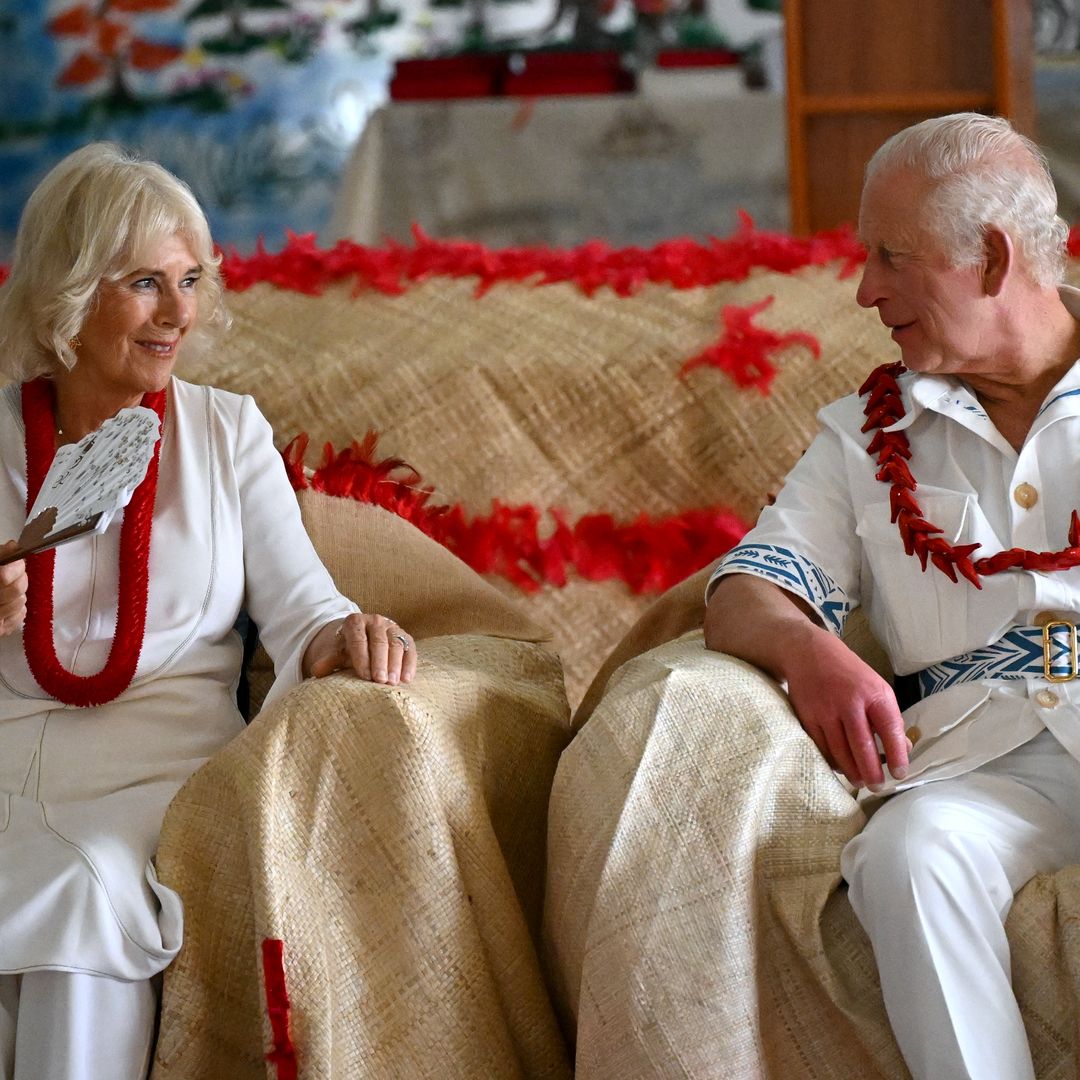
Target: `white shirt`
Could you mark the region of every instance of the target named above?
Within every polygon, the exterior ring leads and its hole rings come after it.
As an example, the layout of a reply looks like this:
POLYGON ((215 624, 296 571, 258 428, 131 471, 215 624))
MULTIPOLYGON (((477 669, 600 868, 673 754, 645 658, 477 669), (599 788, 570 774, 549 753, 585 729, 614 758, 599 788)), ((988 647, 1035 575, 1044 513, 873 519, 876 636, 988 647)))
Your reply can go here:
MULTIPOLYGON (((748 573, 768 580, 808 601, 826 627, 839 634, 850 610, 862 605, 897 674, 911 673, 994 642, 1011 627, 1035 625, 1037 615, 1048 611, 1080 623, 1080 568, 1048 574, 1014 570, 983 578, 981 591, 961 577, 956 584, 931 565, 923 573, 918 558, 905 555, 897 526, 890 522, 889 483, 875 480, 876 462, 865 451, 873 433, 861 434, 865 401, 853 394, 824 408, 818 416, 824 428, 790 473, 774 505, 764 509, 756 526, 723 560, 708 585, 729 573, 748 573)), ((1080 508, 1080 366, 1078 362, 1050 392, 1018 453, 997 430, 972 392, 956 378, 906 373, 899 379, 906 415, 886 431, 906 431, 912 452, 911 466, 923 515, 953 544, 981 543, 974 560, 1013 547, 1052 552, 1066 547, 1071 510, 1080 508), (1020 484, 1031 485, 1039 498, 1026 509, 1013 495, 1020 484)), ((900 785, 886 778, 886 791, 961 774, 1000 756, 1048 728, 1073 757, 1080 759, 1080 680, 1053 685, 1041 678, 968 682, 932 694, 904 712, 906 724, 920 729, 908 778, 900 785)), ((1061 296, 1075 316, 1080 315, 1080 291, 1064 288, 1061 296)))

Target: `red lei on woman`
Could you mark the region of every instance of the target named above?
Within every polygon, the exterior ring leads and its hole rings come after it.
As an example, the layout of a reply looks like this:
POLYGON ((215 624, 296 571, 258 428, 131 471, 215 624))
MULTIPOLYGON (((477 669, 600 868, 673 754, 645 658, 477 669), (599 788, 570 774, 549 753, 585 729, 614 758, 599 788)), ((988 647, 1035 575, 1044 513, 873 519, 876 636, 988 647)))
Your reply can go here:
MULTIPOLYGON (((92 676, 77 676, 60 665, 53 637, 55 549, 27 557, 28 590, 23 649, 32 674, 45 693, 69 705, 87 707, 100 705, 116 699, 131 684, 141 652, 146 622, 150 541, 161 443, 160 437, 144 478, 126 507, 120 534, 118 608, 115 634, 105 666, 92 676)), ((48 379, 36 379, 22 385, 22 407, 26 436, 27 482, 27 514, 32 506, 55 456, 53 391, 48 379)), ((162 391, 144 396, 141 404, 156 411, 163 428, 166 394, 162 391)))
POLYGON ((956 583, 958 572, 981 590, 980 578, 1016 568, 1039 572, 1051 572, 1071 569, 1080 565, 1080 515, 1073 509, 1068 534, 1068 547, 1056 552, 1037 552, 1014 547, 974 561, 971 557, 981 544, 952 545, 940 535, 944 531, 926 519, 915 496, 917 483, 908 463, 913 455, 905 431, 890 432, 883 430, 897 422, 906 414, 896 378, 907 369, 899 363, 877 367, 857 392, 867 398, 864 413, 866 420, 861 429, 863 433, 876 431, 866 451, 877 458, 876 480, 890 484, 891 521, 896 523, 907 555, 918 557, 925 572, 928 561, 956 583))

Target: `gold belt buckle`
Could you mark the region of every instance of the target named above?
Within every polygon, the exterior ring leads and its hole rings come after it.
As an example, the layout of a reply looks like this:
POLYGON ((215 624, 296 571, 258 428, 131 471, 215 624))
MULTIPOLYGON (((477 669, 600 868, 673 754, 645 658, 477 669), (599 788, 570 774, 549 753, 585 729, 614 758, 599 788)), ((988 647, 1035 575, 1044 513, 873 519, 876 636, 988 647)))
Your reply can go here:
POLYGON ((1048 681, 1058 683, 1072 681, 1078 677, 1078 656, 1077 629, 1076 625, 1066 620, 1054 620, 1045 624, 1042 629, 1044 676, 1048 681), (1068 629, 1069 637, 1070 670, 1068 674, 1062 675, 1056 675, 1052 673, 1051 657, 1052 631, 1060 626, 1068 629))

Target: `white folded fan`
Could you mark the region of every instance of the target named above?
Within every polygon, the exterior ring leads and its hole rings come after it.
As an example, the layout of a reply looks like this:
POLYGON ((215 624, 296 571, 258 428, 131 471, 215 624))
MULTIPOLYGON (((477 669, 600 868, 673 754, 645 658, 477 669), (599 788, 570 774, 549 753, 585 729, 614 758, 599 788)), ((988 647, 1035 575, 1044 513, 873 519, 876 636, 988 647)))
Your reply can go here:
POLYGON ((0 558, 2 565, 57 546, 84 535, 103 532, 116 514, 126 506, 145 475, 160 434, 159 418, 154 411, 143 406, 123 409, 77 443, 59 447, 20 535, 16 549, 0 558))

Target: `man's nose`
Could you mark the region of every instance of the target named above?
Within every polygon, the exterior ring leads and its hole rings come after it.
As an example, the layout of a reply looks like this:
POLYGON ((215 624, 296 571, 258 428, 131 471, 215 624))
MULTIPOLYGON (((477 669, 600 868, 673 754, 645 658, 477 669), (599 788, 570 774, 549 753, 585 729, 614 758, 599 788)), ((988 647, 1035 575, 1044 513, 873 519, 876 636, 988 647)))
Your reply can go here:
POLYGON ((878 270, 877 261, 873 255, 868 255, 856 294, 857 303, 864 308, 870 308, 875 306, 883 299, 881 278, 878 270))

